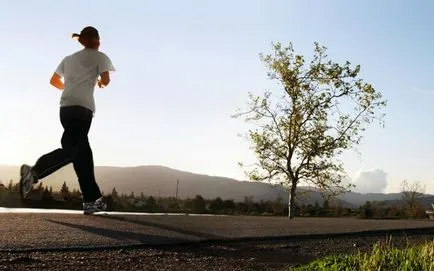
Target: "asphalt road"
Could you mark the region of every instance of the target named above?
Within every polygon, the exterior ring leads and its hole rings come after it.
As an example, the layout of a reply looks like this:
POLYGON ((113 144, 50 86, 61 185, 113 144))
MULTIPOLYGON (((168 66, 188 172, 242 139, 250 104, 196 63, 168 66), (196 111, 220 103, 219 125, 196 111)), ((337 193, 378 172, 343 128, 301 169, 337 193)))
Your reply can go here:
POLYGON ((422 230, 434 234, 434 220, 364 220, 352 218, 297 218, 291 221, 284 217, 221 216, 167 215, 138 215, 114 213, 103 215, 86 216, 81 214, 72 212, 68 214, 56 213, 30 213, 8 212, 0 212, 0 252, 13 251, 28 251, 55 250, 85 248, 106 248, 124 246, 162 245, 192 243, 204 241, 246 240, 286 238, 297 239, 330 236, 340 237, 356 233, 368 235, 377 232, 393 234, 402 230, 422 230))

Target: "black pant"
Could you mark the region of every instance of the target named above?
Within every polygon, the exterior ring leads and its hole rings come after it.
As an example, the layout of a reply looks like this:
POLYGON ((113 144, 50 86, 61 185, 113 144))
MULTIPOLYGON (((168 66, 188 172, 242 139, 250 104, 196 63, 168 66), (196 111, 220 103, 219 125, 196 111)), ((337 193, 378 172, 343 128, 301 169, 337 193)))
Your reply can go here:
POLYGON ((75 171, 77 175, 84 202, 91 202, 101 197, 101 192, 95 180, 93 156, 91 148, 88 139, 88 134, 91 124, 93 116, 93 112, 86 108, 78 106, 60 107, 60 119, 64 132, 61 140, 62 148, 57 149, 40 157, 32 169, 39 180, 53 173, 59 169, 72 162, 75 171))

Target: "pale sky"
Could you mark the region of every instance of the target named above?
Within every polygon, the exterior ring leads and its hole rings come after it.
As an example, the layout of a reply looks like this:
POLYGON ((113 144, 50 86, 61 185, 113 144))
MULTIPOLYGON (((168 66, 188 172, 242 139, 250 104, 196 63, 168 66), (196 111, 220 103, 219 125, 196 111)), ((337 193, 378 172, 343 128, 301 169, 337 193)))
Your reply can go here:
POLYGON ((191 172, 222 176, 244 180, 243 170, 238 167, 237 161, 252 161, 253 157, 246 142, 236 135, 247 128, 243 121, 229 118, 238 108, 245 106, 248 91, 259 93, 274 85, 266 78, 266 70, 257 55, 270 52, 272 42, 292 42, 297 52, 311 56, 315 40, 328 47, 330 59, 341 62, 346 60, 362 66, 361 76, 382 92, 388 103, 385 129, 375 125, 368 130, 359 149, 361 156, 353 153, 345 155, 344 162, 349 175, 355 183, 374 184, 371 189, 380 192, 397 192, 402 179, 425 183, 427 193, 434 193, 434 84, 432 80, 434 69, 433 1, 274 1, 270 0, 216 1, 82 1, 33 1, 16 0, 0 2, 0 164, 19 165, 23 163, 33 164, 39 156, 59 146, 62 130, 58 117, 60 92, 48 85, 51 74, 63 57, 82 48, 70 35, 91 24, 100 30, 102 44, 100 49, 110 57, 117 70, 112 76, 112 84, 106 89, 96 89, 96 114, 90 134, 96 165, 128 166, 147 165, 161 165, 191 172))

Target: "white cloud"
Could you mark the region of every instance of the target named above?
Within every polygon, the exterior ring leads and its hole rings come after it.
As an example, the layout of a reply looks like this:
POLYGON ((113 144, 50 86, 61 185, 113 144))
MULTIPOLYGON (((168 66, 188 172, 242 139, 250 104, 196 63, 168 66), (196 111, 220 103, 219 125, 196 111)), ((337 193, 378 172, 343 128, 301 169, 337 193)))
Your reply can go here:
POLYGON ((356 173, 353 183, 356 187, 355 187, 354 191, 361 193, 383 193, 388 186, 387 179, 387 173, 380 169, 371 169, 373 170, 361 171, 356 173))

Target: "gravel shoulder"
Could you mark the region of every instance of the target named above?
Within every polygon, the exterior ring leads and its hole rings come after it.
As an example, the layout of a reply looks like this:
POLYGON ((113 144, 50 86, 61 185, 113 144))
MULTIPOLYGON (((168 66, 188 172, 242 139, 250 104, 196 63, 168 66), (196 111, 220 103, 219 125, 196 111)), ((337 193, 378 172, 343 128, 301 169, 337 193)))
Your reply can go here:
POLYGON ((63 270, 67 269, 78 270, 214 270, 290 270, 292 266, 307 263, 316 258, 336 253, 353 253, 369 251, 374 243, 385 242, 390 238, 393 245, 397 247, 403 247, 434 240, 434 228, 409 231, 394 232, 391 236, 384 232, 379 232, 368 234, 354 234, 307 236, 279 239, 273 238, 244 241, 214 241, 181 245, 151 245, 119 248, 80 249, 70 250, 47 250, 27 252, 0 252, 0 270, 63 270))

